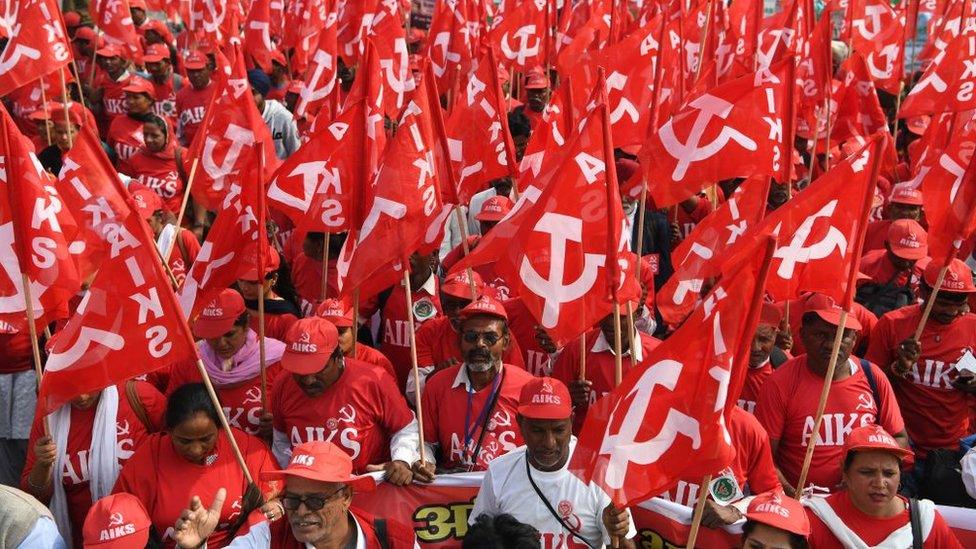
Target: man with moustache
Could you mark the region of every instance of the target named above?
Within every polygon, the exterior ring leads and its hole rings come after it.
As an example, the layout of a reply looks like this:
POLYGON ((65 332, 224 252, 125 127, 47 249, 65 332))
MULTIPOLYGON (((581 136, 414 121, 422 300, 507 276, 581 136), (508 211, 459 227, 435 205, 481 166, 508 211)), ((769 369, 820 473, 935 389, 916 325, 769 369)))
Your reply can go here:
POLYGON ((429 454, 437 457, 437 466, 440 471, 464 471, 485 470, 490 461, 523 443, 515 423, 520 389, 534 377, 523 369, 503 363, 502 357, 511 342, 505 309, 498 301, 483 295, 460 311, 459 343, 464 363, 437 371, 428 378, 422 398, 424 418, 424 438, 429 454))

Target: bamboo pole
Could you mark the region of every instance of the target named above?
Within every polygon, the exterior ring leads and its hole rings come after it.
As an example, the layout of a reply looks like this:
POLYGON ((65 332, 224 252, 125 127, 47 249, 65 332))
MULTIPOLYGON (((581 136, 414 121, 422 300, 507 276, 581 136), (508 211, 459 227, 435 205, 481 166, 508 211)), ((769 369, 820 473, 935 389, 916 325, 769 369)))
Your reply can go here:
POLYGON ((419 435, 419 451, 421 464, 426 463, 426 451, 424 441, 424 431, 423 414, 421 400, 420 377, 417 357, 414 316, 412 312, 413 307, 412 292, 409 270, 404 269, 403 280, 404 280, 407 310, 410 350, 412 373, 414 380, 414 388, 416 411, 419 435))
POLYGON ((691 527, 686 545, 689 548, 694 548, 695 546, 703 515, 705 504, 709 495, 708 486, 710 484, 712 475, 705 475, 702 480, 699 492, 699 496, 696 502, 691 527))
MULTIPOLYGON (((43 373, 43 369, 38 338, 35 314, 29 278, 26 272, 22 272, 22 282, 26 313, 29 332, 32 348, 33 361, 37 379, 37 386, 39 390, 43 373)), ((48 419, 46 416, 43 421, 44 432, 45 436, 51 436, 50 428, 48 419)))

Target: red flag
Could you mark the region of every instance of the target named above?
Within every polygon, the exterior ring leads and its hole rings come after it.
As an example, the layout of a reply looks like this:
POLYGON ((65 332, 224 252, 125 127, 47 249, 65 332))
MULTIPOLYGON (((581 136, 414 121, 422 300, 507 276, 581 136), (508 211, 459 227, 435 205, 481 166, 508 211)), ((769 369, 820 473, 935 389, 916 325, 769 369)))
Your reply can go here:
POLYGON ((586 483, 594 482, 604 490, 618 507, 624 507, 666 491, 682 478, 700 477, 723 469, 733 460, 734 452, 724 418, 727 402, 735 402, 735 395, 728 395, 734 374, 733 365, 742 354, 742 348, 751 344, 750 322, 743 322, 747 307, 763 284, 756 266, 747 261, 739 271, 724 278, 678 330, 650 353, 645 366, 631 369, 617 388, 590 407, 569 468, 586 483))
POLYGON ((450 84, 453 78, 451 71, 456 70, 465 73, 469 70, 474 53, 474 42, 471 35, 464 3, 440 2, 438 11, 434 15, 429 29, 426 53, 433 63, 433 69, 438 82, 438 88, 444 90, 450 89, 450 84))
POLYGON ((272 55, 276 48, 272 40, 271 17, 271 0, 254 0, 249 10, 244 24, 242 46, 245 57, 269 75, 272 71, 272 55))
POLYGON ((68 210, 74 213, 75 219, 79 224, 79 239, 85 244, 78 263, 81 279, 85 280, 98 269, 109 254, 113 244, 115 231, 129 213, 126 201, 128 195, 122 192, 123 187, 118 175, 107 156, 98 137, 90 125, 84 125, 75 136, 71 149, 64 154, 62 168, 58 177, 57 190, 68 210))
POLYGON ((303 84, 299 99, 295 109, 295 116, 300 118, 308 114, 316 114, 324 103, 333 93, 337 93, 336 88, 338 69, 336 22, 335 16, 329 16, 326 26, 320 32, 315 50, 310 56, 310 63, 306 70, 303 84))
POLYGON ((976 87, 976 67, 972 67, 972 59, 976 57, 976 34, 964 34, 950 42, 946 48, 934 58, 919 80, 907 95, 898 112, 899 118, 909 118, 925 114, 970 110, 976 108, 976 97, 973 92, 976 87))
POLYGON ((230 38, 238 36, 238 27, 243 15, 242 7, 239 0, 188 0, 188 7, 187 30, 197 36, 203 41, 215 47, 222 47, 230 38))
MULTIPOLYGON (((952 135, 944 150, 929 150, 920 163, 917 180, 921 181, 928 231, 929 255, 935 261, 945 262, 954 244, 968 248, 970 238, 976 230, 976 181, 972 159, 973 145, 976 135, 973 129, 963 127, 952 135)), ((965 248, 961 255, 966 258, 971 251, 965 248)))
POLYGON ((871 76, 878 88, 897 95, 901 88, 904 63, 905 14, 896 12, 885 0, 849 0, 853 15, 852 20, 851 47, 864 56, 871 76))
POLYGON ((770 178, 759 176, 748 180, 716 210, 699 222, 692 231, 672 252, 676 268, 674 273, 657 293, 656 303, 663 319, 670 324, 678 325, 688 316, 698 302, 703 284, 707 278, 717 277, 726 253, 749 229, 753 229, 762 218, 766 207, 770 178))
POLYGON ((825 11, 818 22, 810 39, 806 43, 804 51, 800 52, 800 58, 797 68, 798 87, 796 96, 797 104, 797 135, 812 139, 816 132, 822 139, 826 126, 825 114, 823 110, 824 98, 830 95, 832 84, 832 57, 830 47, 832 28, 830 12, 825 11))
POLYGON ((93 0, 89 6, 90 17, 107 43, 122 45, 129 51, 130 59, 141 65, 142 59, 142 49, 140 45, 140 40, 131 17, 129 0, 93 0))
POLYGON ((32 150, 32 145, 18 130, 5 108, 0 108, 0 133, 2 137, 0 156, 0 268, 0 319, 18 327, 25 326, 26 303, 23 286, 23 275, 27 274, 35 319, 40 319, 46 314, 58 314, 64 312, 64 304, 81 286, 76 266, 69 252, 69 243, 73 238, 74 227, 64 227, 64 221, 74 222, 61 214, 64 207, 48 174, 44 171, 32 150))
POLYGON ((0 96, 4 96, 17 89, 39 78, 62 68, 72 60, 72 50, 69 45, 57 5, 51 0, 8 0, 4 5, 3 18, 8 35, 8 41, 0 54, 0 96))
POLYGON ((843 64, 838 72, 843 82, 833 90, 832 97, 835 105, 832 109, 834 120, 831 133, 831 140, 835 143, 841 143, 853 137, 867 137, 880 130, 887 128, 887 119, 882 109, 871 77, 862 55, 854 51, 843 64))
POLYGON ((74 315, 56 336, 53 349, 47 360, 39 391, 39 413, 46 415, 80 394, 96 392, 105 387, 121 383, 128 379, 184 361, 196 361, 196 354, 190 334, 160 261, 155 244, 130 198, 127 204, 128 215, 111 223, 109 256, 103 264, 74 315))
POLYGON ((255 105, 247 77, 242 54, 237 44, 231 44, 231 74, 226 78, 218 80, 215 94, 207 111, 207 115, 190 148, 189 154, 191 158, 199 158, 199 165, 190 189, 196 200, 211 210, 216 210, 232 181, 240 175, 243 164, 261 147, 265 158, 264 168, 269 173, 277 167, 278 163, 271 135, 255 105))
POLYGON ((792 106, 787 104, 788 86, 793 84, 793 59, 787 59, 774 65, 770 71, 765 70, 730 81, 698 95, 686 103, 645 143, 641 152, 641 163, 650 192, 657 206, 662 207, 677 203, 695 194, 707 185, 725 179, 755 175, 769 175, 779 180, 785 180, 789 161, 789 153, 784 153, 784 115, 791 113, 792 106))
POLYGON ((548 51, 548 0, 525 0, 507 8, 500 22, 490 31, 489 40, 497 49, 499 60, 513 65, 517 70, 524 71, 544 65, 548 51))

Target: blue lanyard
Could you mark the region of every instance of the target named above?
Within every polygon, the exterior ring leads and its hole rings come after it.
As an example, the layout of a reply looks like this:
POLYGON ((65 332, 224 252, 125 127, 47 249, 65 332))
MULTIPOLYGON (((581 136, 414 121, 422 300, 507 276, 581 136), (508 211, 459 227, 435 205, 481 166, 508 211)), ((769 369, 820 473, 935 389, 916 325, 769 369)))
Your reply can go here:
MULTIPOLYGON (((470 378, 468 383, 466 413, 465 418, 463 456, 468 453, 470 444, 479 425, 484 425, 486 417, 489 412, 496 393, 499 389, 500 383, 503 373, 499 371, 494 380, 491 391, 476 421, 472 424, 470 423, 473 395, 475 391, 472 390, 470 378)), ((472 461, 477 457, 475 456, 470 456, 472 461)))

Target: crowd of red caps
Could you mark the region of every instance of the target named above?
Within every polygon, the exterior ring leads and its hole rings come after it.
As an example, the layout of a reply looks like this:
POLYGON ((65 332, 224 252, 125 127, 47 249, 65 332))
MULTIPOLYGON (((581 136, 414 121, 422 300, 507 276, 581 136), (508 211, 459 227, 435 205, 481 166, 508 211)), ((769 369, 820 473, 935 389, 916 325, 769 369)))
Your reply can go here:
POLYGON ((357 508, 354 495, 385 483, 422 486, 458 472, 485 472, 465 546, 478 547, 486 529, 549 543, 640 543, 629 507, 655 496, 696 510, 690 537, 744 521, 743 547, 963 546, 932 503, 976 508, 976 455, 971 448, 976 374, 973 263, 976 187, 970 168, 976 104, 965 90, 969 0, 928 4, 866 0, 823 8, 796 0, 763 14, 763 2, 558 1, 504 2, 195 0, 176 6, 152 0, 56 4, 14 1, 0 35, 5 173, 0 213, 5 271, 0 318, 0 485, 19 486, 20 545, 50 536, 72 546, 414 546, 415 531, 388 510, 357 508), (905 59, 919 28, 922 44, 905 59))

